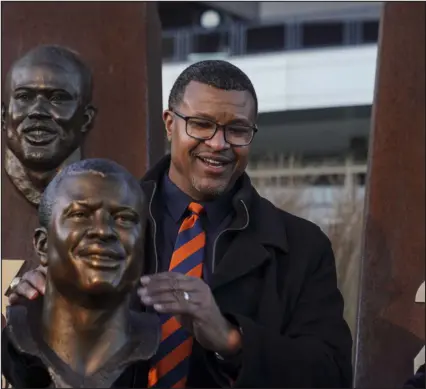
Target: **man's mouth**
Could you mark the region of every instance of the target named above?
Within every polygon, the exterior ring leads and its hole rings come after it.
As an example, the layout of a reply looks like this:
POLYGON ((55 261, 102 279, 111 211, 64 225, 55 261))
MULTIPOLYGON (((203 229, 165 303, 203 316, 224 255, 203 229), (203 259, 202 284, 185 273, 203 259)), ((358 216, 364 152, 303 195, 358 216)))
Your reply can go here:
POLYGON ((217 173, 221 173, 226 170, 226 169, 233 161, 230 159, 223 157, 216 157, 197 155, 196 157, 202 164, 209 172, 217 173))
POLYGON ((49 128, 45 127, 32 127, 24 130, 23 133, 24 137, 30 144, 38 146, 45 145, 51 143, 58 136, 57 132, 49 128))

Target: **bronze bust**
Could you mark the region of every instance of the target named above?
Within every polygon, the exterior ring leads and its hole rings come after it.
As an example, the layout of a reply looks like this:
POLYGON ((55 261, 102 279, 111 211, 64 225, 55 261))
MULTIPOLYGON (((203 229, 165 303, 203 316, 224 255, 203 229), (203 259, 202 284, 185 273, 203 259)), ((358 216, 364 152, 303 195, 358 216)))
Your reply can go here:
POLYGON ((13 64, 6 77, 2 95, 2 127, 5 145, 4 162, 6 172, 17 189, 34 205, 38 205, 41 193, 55 174, 61 167, 80 159, 80 147, 93 125, 96 111, 92 104, 92 75, 90 69, 86 66, 75 52, 61 46, 45 45, 34 48, 13 64))
POLYGON ((119 165, 111 161, 100 159, 89 159, 77 162, 62 169, 50 183, 42 196, 39 208, 40 227, 35 231, 34 246, 42 264, 47 266, 46 290, 44 296, 32 301, 28 300, 23 304, 8 307, 7 325, 2 336, 2 372, 12 387, 88 387, 95 388, 116 386, 132 388, 136 381, 132 375, 141 371, 137 364, 152 357, 156 351, 160 340, 160 324, 157 315, 130 310, 130 300, 144 269, 144 238, 147 221, 148 203, 137 180, 119 165))

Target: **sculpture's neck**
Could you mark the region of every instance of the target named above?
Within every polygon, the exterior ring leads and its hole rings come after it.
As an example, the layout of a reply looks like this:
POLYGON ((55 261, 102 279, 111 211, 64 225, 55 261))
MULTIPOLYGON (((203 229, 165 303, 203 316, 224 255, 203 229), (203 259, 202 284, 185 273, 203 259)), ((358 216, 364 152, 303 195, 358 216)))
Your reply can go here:
POLYGON ((128 342, 128 299, 118 304, 100 309, 86 309, 74 301, 70 301, 60 294, 48 280, 46 286, 42 315, 43 337, 46 342, 55 353, 76 372, 83 376, 89 376, 100 368, 128 342))
POLYGON ((46 171, 39 171, 31 170, 24 166, 16 156, 10 149, 6 148, 5 151, 5 156, 4 163, 6 172, 12 181, 14 185, 33 205, 38 206, 39 204, 41 195, 50 181, 62 167, 77 161, 81 159, 81 153, 80 149, 76 149, 57 169, 46 171))

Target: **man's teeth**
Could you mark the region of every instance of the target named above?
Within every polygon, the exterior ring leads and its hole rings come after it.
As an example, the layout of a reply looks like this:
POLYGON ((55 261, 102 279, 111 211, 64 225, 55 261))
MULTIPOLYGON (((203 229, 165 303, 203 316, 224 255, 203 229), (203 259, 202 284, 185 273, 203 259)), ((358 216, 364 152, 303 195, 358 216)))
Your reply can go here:
POLYGON ((206 158, 201 158, 200 156, 200 160, 201 159, 206 163, 216 166, 223 166, 225 163, 217 161, 212 159, 206 158))

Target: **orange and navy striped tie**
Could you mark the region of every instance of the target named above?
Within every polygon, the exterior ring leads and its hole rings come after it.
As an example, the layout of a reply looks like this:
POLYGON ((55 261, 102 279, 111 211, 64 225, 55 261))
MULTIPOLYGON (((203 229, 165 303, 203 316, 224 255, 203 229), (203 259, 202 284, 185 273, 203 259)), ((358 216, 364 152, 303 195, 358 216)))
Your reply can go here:
MULTIPOLYGON (((151 367, 149 372, 148 383, 148 388, 185 388, 187 377, 189 364, 189 360, 192 350, 193 340, 189 332, 185 330, 174 316, 168 315, 160 315, 162 326, 162 338, 158 351, 151 361, 151 367)), ((201 277, 202 273, 206 235, 202 228, 199 216, 203 209, 200 204, 192 202, 188 207, 191 214, 185 218, 179 230, 174 250, 169 268, 169 271, 177 272, 194 277, 201 277)))

